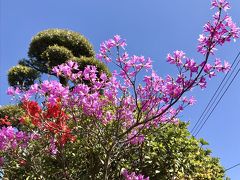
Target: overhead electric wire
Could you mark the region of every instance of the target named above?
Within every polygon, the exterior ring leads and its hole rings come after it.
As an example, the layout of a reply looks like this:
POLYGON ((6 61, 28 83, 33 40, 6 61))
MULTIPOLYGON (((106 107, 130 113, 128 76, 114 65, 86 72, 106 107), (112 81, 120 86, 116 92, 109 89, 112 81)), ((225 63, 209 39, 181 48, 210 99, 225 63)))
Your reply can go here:
POLYGON ((212 105, 213 106, 217 99, 220 95, 224 88, 227 84, 229 80, 232 76, 232 75, 236 69, 239 63, 240 63, 240 59, 238 62, 235 67, 234 67, 234 64, 236 63, 238 58, 240 55, 240 50, 239 52, 235 58, 233 63, 231 67, 233 67, 233 70, 227 72, 217 89, 208 103, 206 107, 197 121, 194 126, 192 130, 191 129, 191 133, 194 134, 194 132, 196 132, 200 125, 204 120, 211 109, 212 105), (225 83, 224 83, 225 79, 227 78, 227 79, 225 83), (230 74, 230 75, 228 78, 229 72, 230 74), (223 82, 224 84, 223 86, 223 82), (220 92, 219 90, 220 88, 220 92))
POLYGON ((229 168, 225 169, 225 172, 234 168, 238 166, 240 166, 240 163, 236 164, 233 166, 229 168))
POLYGON ((229 84, 223 93, 220 98, 215 105, 208 116, 207 117, 206 119, 201 126, 197 132, 194 136, 197 136, 198 134, 201 130, 211 115, 221 100, 229 88, 233 82, 235 78, 236 78, 240 71, 240 67, 229 84))

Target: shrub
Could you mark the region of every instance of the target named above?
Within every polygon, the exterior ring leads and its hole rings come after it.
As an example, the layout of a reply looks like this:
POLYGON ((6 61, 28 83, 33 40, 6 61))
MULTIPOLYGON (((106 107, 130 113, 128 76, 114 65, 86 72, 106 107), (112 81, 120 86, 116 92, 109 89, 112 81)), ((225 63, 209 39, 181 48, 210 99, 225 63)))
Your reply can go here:
POLYGON ((33 70, 33 68, 21 65, 19 65, 12 67, 8 72, 8 79, 9 85, 15 87, 19 87, 21 89, 27 89, 33 84, 36 79, 40 77, 39 71, 38 73, 34 68, 33 70))

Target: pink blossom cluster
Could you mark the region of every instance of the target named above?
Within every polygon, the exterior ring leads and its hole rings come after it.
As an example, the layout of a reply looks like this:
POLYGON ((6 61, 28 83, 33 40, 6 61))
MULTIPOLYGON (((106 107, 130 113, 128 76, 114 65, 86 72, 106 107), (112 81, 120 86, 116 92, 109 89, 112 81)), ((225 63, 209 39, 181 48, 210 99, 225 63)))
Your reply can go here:
POLYGON ((38 95, 38 97, 43 97, 47 99, 47 100, 50 104, 54 104, 56 103, 58 98, 61 98, 67 101, 69 93, 69 89, 65 87, 59 82, 55 80, 46 80, 39 84, 34 84, 30 86, 29 90, 25 91, 17 89, 19 88, 9 87, 6 94, 17 97, 22 101, 28 100, 32 97, 36 95, 38 95))
POLYGON ((18 95, 21 93, 21 90, 17 87, 18 88, 10 87, 7 89, 7 95, 13 96, 18 95))
POLYGON ((27 146, 28 142, 29 141, 31 137, 26 133, 22 131, 18 131, 12 127, 10 126, 8 127, 2 127, 0 130, 0 149, 1 151, 5 151, 9 149, 16 149, 18 147, 25 148, 27 146))
MULTIPOLYGON (((6 152, 10 150, 14 150, 19 148, 23 149, 26 148, 29 142, 29 141, 33 140, 37 138, 37 135, 31 134, 21 131, 19 131, 11 126, 7 126, 9 127, 2 127, 0 130, 0 152, 6 152)), ((4 157, 0 157, 0 166, 2 166, 4 161, 4 157)))
POLYGON ((230 9, 230 5, 229 2, 228 2, 225 0, 212 0, 211 5, 212 7, 210 8, 216 8, 214 7, 222 9, 225 11, 228 11, 226 10, 230 9))
POLYGON ((144 177, 143 175, 139 174, 138 175, 134 172, 130 173, 126 170, 125 169, 122 173, 123 177, 124 175, 125 180, 149 180, 149 177, 144 177))
MULTIPOLYGON (((153 72, 151 77, 144 76, 145 86, 140 85, 136 86, 133 81, 140 70, 136 70, 134 76, 129 76, 128 72, 123 73, 128 70, 121 70, 120 73, 115 72, 112 77, 108 78, 105 74, 101 74, 99 78, 97 76, 97 71, 95 67, 91 66, 87 66, 83 72, 77 71, 78 70, 75 66, 75 72, 68 68, 69 64, 73 64, 73 62, 69 62, 54 68, 54 72, 60 72, 61 76, 70 78, 74 81, 80 82, 83 80, 89 80, 89 86, 83 83, 79 83, 70 91, 68 96, 70 101, 65 106, 76 106, 81 108, 85 114, 96 117, 97 119, 102 121, 104 124, 113 120, 121 121, 123 126, 126 128, 130 127, 142 118, 150 118, 156 114, 162 112, 167 107, 158 108, 158 104, 163 104, 170 101, 171 98, 168 97, 176 87, 172 82, 172 78, 168 75, 167 81, 162 80, 162 85, 159 80, 160 78, 153 72), (142 104, 141 111, 147 112, 146 116, 136 117, 136 110, 138 108, 138 103, 142 104), (117 107, 115 111, 105 109, 110 105, 117 107), (133 92, 135 87, 136 89, 135 95, 131 94, 131 90, 133 92), (119 77, 124 80, 122 84, 119 78, 119 77), (63 71, 62 69, 69 69, 69 71, 63 71), (82 74, 79 76, 74 76, 77 74, 82 74)), ((184 104, 193 104, 192 98, 188 101, 186 97, 185 97, 181 107, 176 110, 172 108, 160 117, 155 119, 154 125, 163 122, 175 121, 174 117, 181 111, 184 104)), ((132 61, 139 62, 146 62, 147 66, 142 65, 142 68, 148 69, 149 65, 151 66, 149 60, 145 61, 143 57, 139 58, 135 56, 126 62, 132 61)), ((136 140, 140 142, 144 139, 141 134, 136 140)), ((136 136, 131 142, 135 143, 136 136)), ((125 64, 125 62, 119 61, 119 63, 125 64)), ((133 132, 128 136, 131 137, 133 132)))
POLYGON ((203 34, 200 35, 198 41, 199 41, 198 50, 201 53, 205 55, 208 53, 213 53, 216 48, 217 45, 222 45, 226 42, 231 40, 231 38, 235 38, 235 39, 239 38, 240 32, 240 30, 238 26, 233 22, 231 17, 227 14, 224 14, 222 10, 226 11, 231 8, 230 7, 229 3, 225 0, 213 0, 212 3, 212 8, 216 8, 219 10, 213 16, 213 21, 205 24, 203 34))
POLYGON ((5 151, 9 149, 16 149, 19 145, 24 148, 24 146, 25 148, 29 139, 29 136, 25 133, 21 131, 16 132, 16 131, 13 127, 9 126, 10 127, 2 127, 0 131, 0 149, 1 151, 5 151))
POLYGON ((138 133, 138 131, 134 130, 128 135, 128 140, 129 140, 131 144, 139 144, 143 143, 145 139, 144 135, 138 133))
POLYGON ((119 35, 115 35, 113 39, 110 39, 102 43, 101 43, 100 47, 100 51, 104 53, 100 54, 99 54, 96 56, 100 59, 104 58, 107 62, 111 62, 113 60, 109 57, 104 55, 109 52, 110 52, 111 49, 115 47, 119 47, 123 48, 127 45, 124 39, 123 41, 119 35))
POLYGON ((230 70, 230 64, 226 61, 225 60, 223 64, 219 58, 216 58, 216 59, 213 65, 207 64, 204 60, 201 64, 197 64, 193 59, 186 57, 186 54, 182 51, 181 51, 178 50, 173 52, 173 55, 170 54, 170 52, 167 56, 167 61, 171 64, 175 64, 179 69, 179 70, 181 74, 183 70, 185 72, 189 71, 191 75, 190 77, 192 77, 193 74, 195 74, 199 73, 199 69, 204 66, 204 72, 211 77, 214 76, 215 72, 213 71, 222 72, 226 72, 230 70))
MULTIPOLYGON (((176 92, 172 92, 173 96, 178 96, 182 89, 189 88, 189 86, 193 87, 196 85, 194 84, 199 85, 201 89, 202 89, 206 88, 207 80, 206 82, 206 77, 207 75, 210 79, 211 78, 216 75, 217 72, 223 72, 225 73, 229 71, 231 67, 229 63, 226 61, 223 62, 218 58, 217 57, 212 65, 205 60, 198 64, 192 58, 188 58, 183 51, 176 51, 172 54, 174 55, 168 54, 167 57, 167 61, 171 64, 175 64, 178 68, 178 76, 175 81, 175 85, 171 88, 176 92)), ((171 80, 171 76, 167 78, 171 80)))

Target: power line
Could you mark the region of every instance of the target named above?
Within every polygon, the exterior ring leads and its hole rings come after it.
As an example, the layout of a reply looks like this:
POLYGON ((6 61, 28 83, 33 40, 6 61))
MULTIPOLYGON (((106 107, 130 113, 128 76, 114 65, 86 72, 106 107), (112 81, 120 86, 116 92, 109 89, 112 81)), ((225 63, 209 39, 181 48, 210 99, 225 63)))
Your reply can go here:
POLYGON ((240 68, 239 68, 235 75, 228 86, 227 86, 226 90, 225 90, 220 98, 217 102, 214 107, 211 111, 209 115, 208 114, 207 118, 203 123, 197 132, 194 136, 197 136, 198 134, 201 130, 211 115, 221 100, 229 88, 236 77, 240 71, 240 68))
MULTIPOLYGON (((202 113, 200 117, 195 124, 192 130, 191 131, 192 134, 194 134, 200 126, 200 124, 202 124, 207 115, 210 111, 212 107, 222 92, 224 88, 225 87, 232 76, 237 67, 240 62, 240 59, 234 68, 231 72, 229 78, 228 76, 230 71, 228 71, 226 75, 224 77, 214 94, 211 99, 208 103, 206 107, 202 113), (223 82, 225 81, 226 77, 227 79, 225 83, 223 82), (222 84, 224 83, 224 85, 222 84), (220 92, 219 90, 220 88, 220 92)), ((238 58, 240 55, 240 50, 239 52, 235 58, 233 63, 232 66, 233 67, 235 63, 236 63, 238 58)))
POLYGON ((229 168, 225 169, 225 172, 234 168, 238 166, 240 166, 240 163, 236 164, 233 166, 229 168))
MULTIPOLYGON (((197 129, 199 128, 199 124, 201 124, 203 120, 204 118, 205 120, 206 114, 208 114, 211 108, 209 108, 209 107, 211 103, 213 104, 215 103, 216 99, 215 99, 213 103, 212 102, 215 97, 215 95, 217 99, 218 97, 226 84, 227 84, 228 79, 229 80, 233 73, 231 73, 229 77, 223 86, 222 89, 221 87, 222 85, 223 83, 227 77, 230 71, 228 71, 221 82, 211 99, 208 103, 206 107, 202 113, 200 117, 195 124, 192 130, 191 129, 192 134, 197 129), (220 92, 219 92, 217 96, 217 94, 218 90, 221 88, 221 89, 220 92)), ((233 64, 232 65, 233 67, 236 62, 240 54, 240 51, 234 60, 233 64)), ((239 63, 240 61, 239 61, 232 72, 234 72, 234 71, 239 63)))

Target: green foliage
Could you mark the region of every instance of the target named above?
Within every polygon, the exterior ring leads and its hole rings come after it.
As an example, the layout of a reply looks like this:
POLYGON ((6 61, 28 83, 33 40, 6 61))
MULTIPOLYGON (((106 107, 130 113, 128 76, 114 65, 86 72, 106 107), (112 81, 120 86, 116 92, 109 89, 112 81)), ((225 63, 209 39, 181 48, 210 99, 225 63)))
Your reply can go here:
POLYGON ((10 121, 11 121, 12 125, 16 127, 16 125, 17 127, 19 123, 19 119, 23 114, 24 116, 24 111, 21 107, 20 105, 4 105, 6 106, 1 106, 0 109, 0 118, 5 118, 7 115, 10 121))
MULTIPOLYGON (((115 147, 112 152, 108 169, 109 171, 109 179, 121 179, 121 172, 122 168, 126 168, 133 172, 138 172, 153 179, 167 180, 172 179, 184 179, 188 180, 197 179, 223 179, 224 175, 224 168, 219 164, 219 160, 210 156, 208 149, 202 147, 203 140, 198 140, 191 136, 187 128, 188 124, 181 122, 177 125, 172 124, 162 125, 165 127, 153 128, 145 131, 145 142, 141 145, 130 146, 128 143, 121 147, 115 147)), ((103 179, 103 167, 106 156, 106 152, 102 145, 106 147, 111 146, 112 140, 111 138, 112 130, 111 126, 106 127, 107 131, 102 132, 102 137, 91 136, 88 128, 86 130, 84 123, 82 127, 82 133, 78 134, 78 139, 73 143, 69 143, 62 147, 57 155, 50 155, 47 150, 42 147, 46 147, 44 138, 36 143, 32 144, 28 150, 21 158, 26 160, 26 165, 23 166, 17 161, 8 166, 7 170, 5 175, 13 178, 20 177, 35 179, 58 179, 60 176, 63 179, 103 179)), ((92 131, 98 133, 98 131, 93 127, 92 131)), ((87 118, 85 123, 91 120, 87 118)))
POLYGON ((92 144, 85 138, 81 140, 79 139, 74 143, 69 143, 64 146, 64 148, 58 147, 60 152, 56 155, 51 155, 45 147, 49 146, 48 145, 44 138, 43 138, 31 144, 25 152, 18 152, 18 157, 10 161, 10 164, 7 164, 4 169, 5 177, 12 179, 45 179, 58 180, 60 176, 62 180, 71 179, 101 179, 102 164, 100 157, 104 155, 100 153, 103 152, 99 144, 92 144), (26 163, 23 166, 20 162, 21 159, 24 159, 26 163))
MULTIPOLYGON (((109 70, 105 64, 94 58, 95 54, 92 46, 86 38, 82 35, 76 32, 71 31, 62 29, 49 29, 44 31, 40 32, 35 36, 33 38, 30 44, 28 53, 29 59, 23 59, 19 61, 19 64, 25 67, 27 66, 32 68, 36 70, 37 72, 41 73, 45 73, 53 75, 51 71, 53 67, 61 64, 67 62, 65 61, 72 60, 78 62, 79 66, 80 66, 80 70, 84 70, 87 65, 95 65, 99 72, 105 72, 108 76, 112 76, 109 70)), ((17 75, 16 77, 11 74, 11 77, 9 74, 9 82, 14 85, 19 83, 17 81, 17 75)), ((61 76, 60 75, 59 80, 64 86, 69 85, 67 79, 61 76)), ((21 84, 21 87, 29 86, 26 82, 21 84)), ((22 77, 28 77, 27 75, 22 77)))
POLYGON ((26 63, 30 66, 34 67, 40 71, 48 74, 50 68, 46 65, 57 65, 62 63, 66 61, 70 54, 76 57, 83 57, 81 56, 90 57, 94 57, 94 51, 92 46, 86 38, 82 35, 76 32, 60 29, 48 29, 37 34, 31 41, 29 49, 28 54, 30 58, 26 63), (58 52, 57 56, 51 56, 58 52), (61 58, 66 57, 66 60, 61 58), (59 48, 55 47, 59 45, 59 48), (60 61, 58 58, 56 57, 60 57, 60 61), (50 53, 51 55, 47 55, 50 53))
POLYGON ((150 129, 151 133, 146 131, 146 140, 143 145, 138 148, 131 149, 127 157, 127 162, 129 167, 131 167, 132 171, 136 171, 140 172, 145 175, 150 177, 150 179, 163 179, 161 180, 175 179, 223 179, 224 175, 224 171, 223 167, 219 164, 219 160, 210 156, 210 151, 202 147, 203 145, 207 145, 207 142, 202 139, 198 140, 191 136, 187 128, 187 124, 182 122, 177 125, 171 124, 166 125, 164 128, 150 129))
POLYGON ((41 54, 41 58, 47 60, 48 64, 49 62, 48 67, 50 68, 49 71, 55 66, 59 65, 60 64, 65 63, 65 62, 73 57, 74 57, 71 51, 64 47, 62 46, 55 45, 47 47, 47 49, 41 54))
POLYGON ((26 89, 31 85, 32 85, 37 78, 39 78, 39 72, 38 72, 34 69, 26 66, 20 65, 19 65, 12 67, 8 72, 8 81, 10 86, 19 87, 21 89, 26 88, 26 89))

